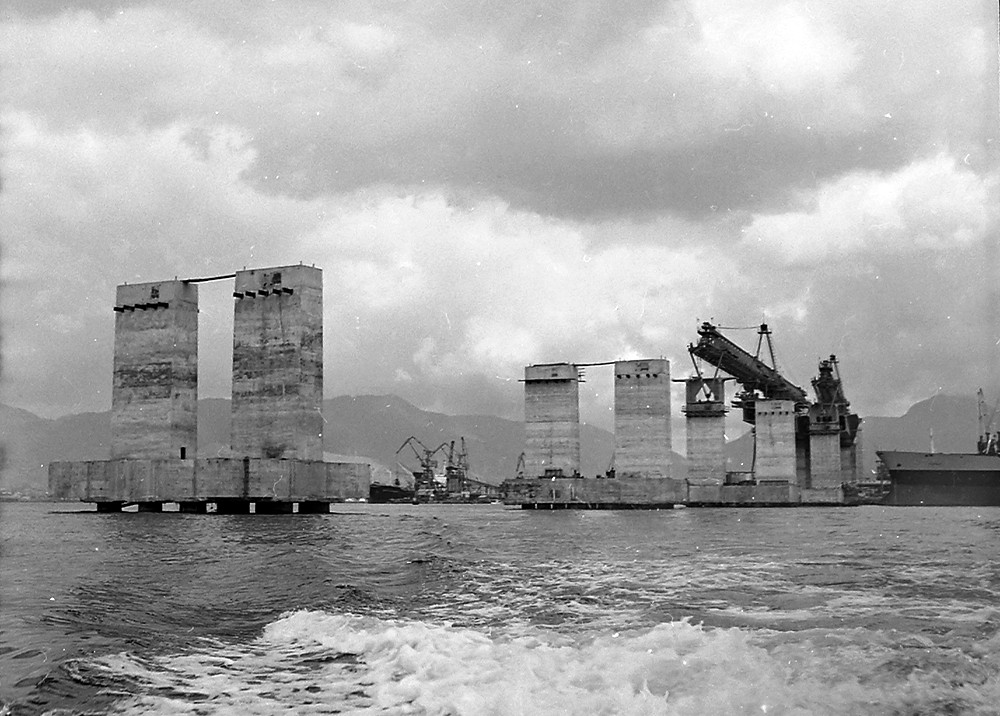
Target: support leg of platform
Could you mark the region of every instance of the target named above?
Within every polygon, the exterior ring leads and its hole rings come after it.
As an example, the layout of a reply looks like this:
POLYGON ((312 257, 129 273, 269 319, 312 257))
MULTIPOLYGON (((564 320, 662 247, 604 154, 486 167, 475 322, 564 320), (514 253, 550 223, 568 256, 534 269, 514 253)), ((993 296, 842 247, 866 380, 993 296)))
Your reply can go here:
POLYGON ((235 499, 220 499, 216 501, 216 514, 249 514, 251 504, 249 500, 235 499))
POLYGON ((317 501, 308 501, 304 502, 299 502, 298 512, 301 514, 328 514, 330 510, 330 503, 317 501))
POLYGON ((255 510, 256 514, 292 514, 294 505, 294 502, 278 501, 259 501, 255 503, 255 510))

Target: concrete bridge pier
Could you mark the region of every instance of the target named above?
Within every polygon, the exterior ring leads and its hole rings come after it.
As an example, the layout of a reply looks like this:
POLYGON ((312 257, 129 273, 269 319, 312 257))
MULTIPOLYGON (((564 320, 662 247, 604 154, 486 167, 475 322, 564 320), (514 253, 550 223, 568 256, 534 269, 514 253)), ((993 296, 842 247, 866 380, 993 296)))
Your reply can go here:
POLYGON ((138 512, 145 513, 159 513, 163 511, 163 502, 137 502, 138 512))

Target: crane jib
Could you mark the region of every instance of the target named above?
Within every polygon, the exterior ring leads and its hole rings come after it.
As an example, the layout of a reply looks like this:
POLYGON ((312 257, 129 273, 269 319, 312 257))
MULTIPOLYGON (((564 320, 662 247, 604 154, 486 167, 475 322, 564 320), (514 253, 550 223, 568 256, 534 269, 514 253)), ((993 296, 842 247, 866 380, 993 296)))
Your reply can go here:
POLYGON ((700 338, 697 344, 689 346, 690 353, 721 369, 732 376, 746 388, 759 390, 766 399, 781 400, 791 400, 797 403, 808 403, 805 391, 784 378, 780 373, 723 336, 713 327, 706 324, 699 331, 700 338))

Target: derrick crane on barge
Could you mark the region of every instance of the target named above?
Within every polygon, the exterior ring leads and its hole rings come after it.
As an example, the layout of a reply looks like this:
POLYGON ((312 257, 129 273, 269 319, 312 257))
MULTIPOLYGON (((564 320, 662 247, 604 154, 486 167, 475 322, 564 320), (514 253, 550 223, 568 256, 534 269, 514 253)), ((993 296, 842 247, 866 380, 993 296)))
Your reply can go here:
POLYGON ((842 467, 846 476, 856 479, 856 441, 861 420, 850 408, 850 403, 846 398, 836 355, 820 361, 818 369, 819 375, 811 381, 817 400, 811 401, 804 390, 790 381, 777 370, 771 332, 765 322, 759 325, 756 351, 753 355, 724 336, 716 326, 704 321, 698 329, 699 341, 688 347, 698 377, 703 384, 711 383, 701 373, 696 357, 731 376, 742 387, 731 402, 733 406, 741 409, 743 421, 755 427, 757 420, 757 402, 762 401, 789 401, 793 404, 796 453, 801 456, 800 464, 810 464, 811 437, 839 434, 842 467), (767 364, 761 357, 765 345, 771 364, 767 364))
MULTIPOLYGON (((771 333, 766 323, 760 325, 756 354, 752 355, 721 334, 717 327, 705 321, 698 330, 699 340, 697 344, 689 344, 689 352, 693 357, 698 357, 733 377, 742 386, 742 390, 734 397, 733 406, 742 409, 744 422, 753 425, 755 421, 755 405, 757 400, 792 400, 798 409, 809 405, 805 391, 789 381, 776 370, 771 333), (768 366, 759 356, 766 338, 772 365, 768 366)), ((701 378, 700 371, 695 362, 695 368, 701 378)))
POLYGON ((411 448, 421 465, 421 472, 413 472, 414 482, 414 491, 413 498, 414 502, 426 502, 444 495, 444 486, 437 481, 435 470, 438 466, 438 460, 434 459, 436 454, 445 450, 447 443, 443 443, 433 449, 429 448, 414 436, 410 436, 396 451, 397 455, 408 446, 411 448), (422 449, 418 450, 414 443, 422 449))

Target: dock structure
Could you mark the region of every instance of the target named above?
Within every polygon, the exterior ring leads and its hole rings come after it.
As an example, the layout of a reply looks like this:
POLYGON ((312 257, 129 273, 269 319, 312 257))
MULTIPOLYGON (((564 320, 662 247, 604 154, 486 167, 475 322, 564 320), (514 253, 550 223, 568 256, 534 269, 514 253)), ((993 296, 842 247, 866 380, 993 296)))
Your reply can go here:
POLYGON ((116 316, 111 454, 110 460, 57 462, 49 464, 49 491, 54 497, 96 503, 98 512, 115 512, 132 503, 142 512, 161 512, 165 503, 177 503, 182 513, 206 513, 210 503, 221 514, 279 514, 328 512, 331 503, 368 497, 370 478, 369 464, 325 462, 322 458, 322 400, 323 378, 322 321, 322 271, 300 265, 240 271, 223 277, 158 282, 118 286, 115 309, 116 316), (198 282, 234 278, 233 440, 231 457, 205 458, 197 456, 197 342, 198 282))

